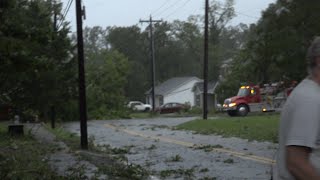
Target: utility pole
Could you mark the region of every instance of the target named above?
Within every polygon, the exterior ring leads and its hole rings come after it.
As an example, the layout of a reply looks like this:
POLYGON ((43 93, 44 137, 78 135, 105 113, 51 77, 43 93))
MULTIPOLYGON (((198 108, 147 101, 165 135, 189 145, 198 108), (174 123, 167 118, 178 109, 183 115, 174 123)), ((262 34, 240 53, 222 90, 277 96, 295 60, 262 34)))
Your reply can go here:
POLYGON ((79 102, 80 122, 81 143, 81 148, 84 149, 88 149, 87 121, 87 117, 86 96, 85 75, 84 60, 84 56, 83 37, 82 20, 84 13, 82 9, 81 2, 81 0, 76 0, 76 10, 77 30, 77 41, 78 53, 79 83, 79 102))
POLYGON ((156 110, 155 109, 155 51, 154 40, 153 27, 153 23, 163 22, 161 21, 163 20, 153 20, 151 14, 149 20, 140 20, 140 23, 149 23, 150 37, 150 49, 151 71, 151 83, 152 87, 151 91, 152 99, 152 111, 156 110))
POLYGON ((209 41, 208 43, 209 27, 209 0, 205 0, 205 22, 204 41, 204 57, 203 76, 204 80, 203 87, 203 119, 206 120, 207 120, 208 112, 208 105, 207 101, 208 95, 208 57, 209 59, 208 53, 208 49, 209 41))
MULTIPOLYGON (((54 41, 55 39, 57 35, 57 1, 55 0, 52 1, 53 15, 53 27, 52 40, 54 41)), ((55 107, 53 104, 51 107, 50 113, 51 111, 51 128, 54 129, 55 127, 55 119, 56 121, 55 112, 55 107)), ((53 51, 56 51, 56 46, 55 42, 53 42, 53 51)), ((54 55, 53 58, 56 58, 54 55)), ((55 83, 56 85, 56 80, 55 83)))
POLYGON ((57 31, 57 5, 56 0, 53 0, 53 30, 55 34, 57 31))

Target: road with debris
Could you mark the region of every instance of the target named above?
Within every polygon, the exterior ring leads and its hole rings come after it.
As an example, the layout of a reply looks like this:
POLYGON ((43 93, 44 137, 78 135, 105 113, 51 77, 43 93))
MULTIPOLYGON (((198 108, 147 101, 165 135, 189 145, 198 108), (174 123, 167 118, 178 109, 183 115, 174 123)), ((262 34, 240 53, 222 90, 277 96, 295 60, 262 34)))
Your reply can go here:
MULTIPOLYGON (((94 142, 100 145, 104 145, 108 144, 114 147, 121 148, 130 148, 129 152, 125 155, 130 163, 138 164, 146 168, 152 172, 158 177, 164 179, 256 179, 270 179, 271 175, 271 168, 274 163, 277 145, 269 142, 252 142, 237 138, 225 138, 220 136, 210 135, 202 135, 187 131, 176 130, 173 128, 177 125, 195 119, 193 118, 155 118, 151 119, 110 120, 88 121, 88 130, 89 136, 94 137, 94 142)), ((79 134, 79 123, 65 123, 64 128, 68 131, 79 134)))

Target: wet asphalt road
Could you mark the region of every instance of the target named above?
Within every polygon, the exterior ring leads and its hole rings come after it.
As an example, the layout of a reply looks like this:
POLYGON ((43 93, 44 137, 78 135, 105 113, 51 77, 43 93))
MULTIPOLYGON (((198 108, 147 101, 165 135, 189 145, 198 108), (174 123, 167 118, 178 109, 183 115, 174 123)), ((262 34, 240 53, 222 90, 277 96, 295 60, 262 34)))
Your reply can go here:
MULTIPOLYGON (((92 121, 88 122, 88 130, 89 136, 94 136, 96 144, 109 144, 114 147, 119 147, 132 146, 130 153, 126 155, 130 163, 138 164, 152 171, 165 174, 165 170, 174 170, 192 172, 192 179, 210 178, 225 179, 264 179, 269 180, 270 176, 272 164, 276 151, 277 145, 269 142, 249 142, 245 140, 237 138, 224 138, 219 136, 209 135, 201 135, 186 131, 172 130, 174 126, 195 119, 193 118, 156 118, 152 119, 143 119, 96 121, 92 121), (193 146, 202 146, 209 145, 216 147, 213 151, 205 151, 205 149, 194 148, 193 146)), ((79 123, 68 123, 63 126, 70 131, 79 134, 79 123)), ((165 178, 166 179, 184 179, 187 177, 178 175, 165 178)))

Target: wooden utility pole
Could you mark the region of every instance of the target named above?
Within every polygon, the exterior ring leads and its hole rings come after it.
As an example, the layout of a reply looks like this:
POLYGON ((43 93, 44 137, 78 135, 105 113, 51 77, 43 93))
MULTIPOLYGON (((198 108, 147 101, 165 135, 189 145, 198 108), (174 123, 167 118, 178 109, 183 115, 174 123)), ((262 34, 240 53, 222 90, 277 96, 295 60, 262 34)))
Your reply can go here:
POLYGON ((83 15, 84 13, 81 7, 81 0, 76 0, 76 10, 77 30, 77 41, 78 53, 79 83, 79 102, 80 122, 81 143, 81 148, 84 149, 88 149, 87 121, 87 117, 86 96, 85 76, 84 57, 83 36, 82 21, 83 15))
POLYGON ((53 28, 55 34, 57 31, 57 5, 56 0, 53 0, 53 28))
POLYGON ((208 102, 207 104, 208 96, 208 57, 209 59, 208 53, 208 49, 209 41, 208 43, 209 29, 209 0, 205 0, 205 21, 204 40, 204 56, 203 77, 204 81, 203 86, 203 119, 207 120, 208 116, 208 102))
MULTIPOLYGON (((57 35, 57 4, 56 0, 54 0, 52 1, 53 19, 53 31, 52 35, 53 45, 53 51, 56 51, 57 47, 56 49, 56 43, 54 41, 57 35)), ((50 110, 51 116, 51 128, 54 129, 55 127, 55 119, 56 121, 55 114, 55 108, 53 104, 50 109, 52 110, 50 110)), ((55 56, 52 57, 56 58, 55 56)), ((55 82, 56 84, 56 81, 55 82)))
POLYGON ((163 22, 161 21, 163 20, 153 20, 151 14, 149 20, 140 20, 140 23, 149 23, 150 37, 150 51, 151 71, 151 83, 152 89, 151 87, 152 103, 152 111, 156 110, 155 109, 155 51, 154 40, 153 27, 153 23, 163 22))

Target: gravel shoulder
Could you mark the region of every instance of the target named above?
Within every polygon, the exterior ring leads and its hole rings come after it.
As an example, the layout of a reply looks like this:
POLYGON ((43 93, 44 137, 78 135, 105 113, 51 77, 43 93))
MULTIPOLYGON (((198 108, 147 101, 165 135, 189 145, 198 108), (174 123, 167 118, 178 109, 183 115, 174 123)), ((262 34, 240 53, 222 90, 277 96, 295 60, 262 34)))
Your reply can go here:
POLYGON ((31 133, 36 140, 43 144, 51 145, 51 146, 55 147, 55 151, 47 155, 49 164, 52 169, 59 175, 63 177, 74 178, 90 179, 94 178, 99 179, 104 179, 106 176, 101 175, 97 176, 98 168, 94 165, 89 162, 84 160, 80 158, 80 156, 75 154, 71 152, 70 148, 63 142, 57 141, 55 136, 44 127, 40 124, 25 124, 26 127, 31 133))

